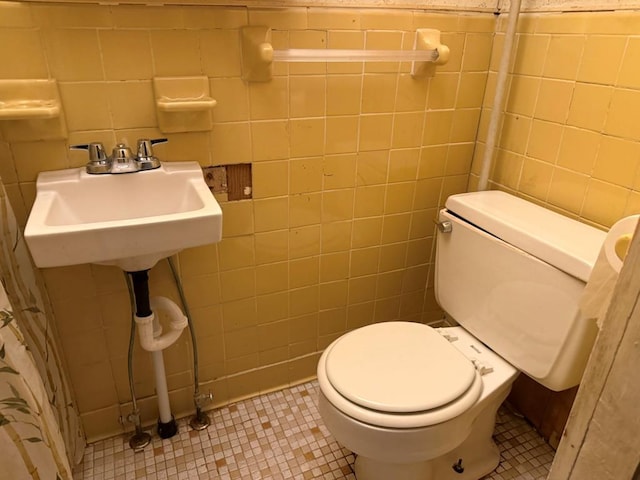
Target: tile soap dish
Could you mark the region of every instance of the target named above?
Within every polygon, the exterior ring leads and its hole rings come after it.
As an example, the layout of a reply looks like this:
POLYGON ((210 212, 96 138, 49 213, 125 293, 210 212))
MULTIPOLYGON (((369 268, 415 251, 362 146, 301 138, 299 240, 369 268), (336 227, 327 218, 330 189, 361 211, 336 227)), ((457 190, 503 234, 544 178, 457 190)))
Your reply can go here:
POLYGON ((9 79, 0 81, 0 129, 6 141, 30 141, 39 140, 62 139, 67 137, 66 125, 56 80, 50 79, 9 79))
POLYGON ((60 115, 60 106, 57 102, 49 100, 14 100, 12 101, 0 101, 0 120, 19 120, 33 118, 51 118, 60 115))
POLYGON ((29 79, 27 80, 0 80, 0 120, 18 120, 38 118, 50 118, 60 116, 60 101, 56 81, 43 79, 29 79))
POLYGON ((216 100, 210 97, 186 98, 173 99, 173 98, 162 97, 162 98, 157 99, 157 109, 164 112, 181 112, 202 111, 211 109, 216 106, 217 102, 216 100))
POLYGON ((165 133, 170 133, 211 130, 212 125, 212 118, 211 111, 218 102, 210 96, 208 77, 155 77, 154 82, 154 87, 159 126, 160 130, 165 133))

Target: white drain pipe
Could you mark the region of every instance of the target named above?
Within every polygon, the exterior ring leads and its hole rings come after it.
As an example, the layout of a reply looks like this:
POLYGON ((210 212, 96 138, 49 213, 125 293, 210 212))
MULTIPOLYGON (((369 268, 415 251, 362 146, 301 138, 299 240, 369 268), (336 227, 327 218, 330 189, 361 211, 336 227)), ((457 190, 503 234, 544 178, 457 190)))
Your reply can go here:
POLYGON ((166 425, 173 420, 170 406, 164 361, 162 351, 177 341, 183 330, 188 324, 188 320, 177 305, 166 297, 152 297, 150 301, 152 315, 145 317, 134 316, 138 329, 140 342, 143 349, 151 352, 154 369, 155 381, 159 412, 159 421, 166 425), (164 334, 159 319, 159 314, 162 310, 170 315, 170 330, 164 334))
POLYGON ((168 387, 166 379, 166 374, 162 350, 151 352, 154 371, 156 389, 160 422, 166 424, 172 421, 173 417, 171 410, 169 398, 168 387))
POLYGON ((509 10, 509 15, 507 28, 500 62, 497 73, 496 88, 488 129, 487 139, 481 165, 481 170, 477 187, 478 192, 488 188, 488 182, 495 154, 496 146, 499 134, 499 129, 503 111, 507 80, 513 52, 513 46, 515 38, 517 23, 519 17, 521 5, 521 0, 511 0, 509 10))
POLYGON ((152 316, 142 317, 135 316, 135 321, 138 326, 139 336, 142 348, 151 352, 161 351, 173 344, 179 337, 184 329, 188 324, 187 318, 173 301, 165 297, 156 296, 150 299, 150 304, 152 311, 152 316), (171 318, 169 331, 163 335, 162 328, 157 314, 155 314, 160 311, 166 311, 171 318))

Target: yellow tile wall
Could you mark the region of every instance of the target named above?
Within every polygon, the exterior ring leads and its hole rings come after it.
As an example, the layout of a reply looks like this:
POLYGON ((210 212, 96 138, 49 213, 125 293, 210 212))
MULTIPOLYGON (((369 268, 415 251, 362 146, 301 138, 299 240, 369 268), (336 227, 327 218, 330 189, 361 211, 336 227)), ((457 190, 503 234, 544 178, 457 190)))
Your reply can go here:
MULTIPOLYGON (((68 144, 102 141, 109 149, 118 141, 134 142, 139 137, 159 137, 151 81, 154 76, 206 75, 217 103, 212 131, 168 134, 169 143, 156 149, 162 161, 196 160, 204 166, 248 162, 253 163, 254 200, 223 203, 224 227, 222 243, 183 251, 177 259, 197 333, 203 390, 213 390, 216 405, 299 381, 314 375, 319 351, 348 330, 377 321, 402 320, 430 322, 443 315, 433 299, 433 219, 448 194, 466 191, 489 63, 495 21, 492 14, 434 14, 424 11, 303 8, 271 9, 221 7, 45 5, 2 2, 0 6, 0 78, 57 78, 69 134, 67 139, 35 141, 28 125, 0 125, 0 173, 20 221, 24 224, 35 195, 35 180, 39 171, 84 165, 83 153, 67 151, 68 144), (272 82, 247 84, 241 80, 239 28, 244 25, 271 25, 274 47, 412 49, 415 28, 439 28, 453 55, 433 79, 412 79, 408 63, 275 65, 272 82)), ((45 270, 47 286, 64 341, 64 350, 77 400, 90 440, 122 431, 117 417, 131 413, 126 364, 130 314, 123 274, 114 267, 84 265, 45 270)), ((175 414, 192 411, 191 350, 186 332, 166 353, 169 388, 175 414)), ((149 355, 135 346, 136 390, 145 421, 155 422, 156 408, 149 355)), ((151 293, 178 299, 167 265, 163 261, 151 271, 151 293)), ((621 121, 612 121, 610 129, 622 130, 621 121)))
MULTIPOLYGON (((640 104, 640 71, 637 60, 640 49, 640 42, 636 36, 640 27, 640 12, 526 14, 520 18, 503 126, 491 179, 491 187, 507 190, 599 227, 606 229, 622 217, 640 212, 640 131, 637 127, 640 104)), ((469 188, 476 186, 482 156, 493 90, 488 88, 469 188)), ((498 54, 506 22, 500 19, 488 85, 494 85, 498 54)))

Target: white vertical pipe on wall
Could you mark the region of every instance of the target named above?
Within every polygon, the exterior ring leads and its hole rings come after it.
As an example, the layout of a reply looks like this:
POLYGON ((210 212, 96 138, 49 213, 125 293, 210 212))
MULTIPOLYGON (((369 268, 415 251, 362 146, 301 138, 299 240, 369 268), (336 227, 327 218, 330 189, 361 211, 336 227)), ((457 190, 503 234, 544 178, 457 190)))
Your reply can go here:
POLYGON ((521 0, 512 0, 510 3, 508 23, 500 63, 498 68, 495 94, 490 118, 486 143, 481 165, 481 170, 478 183, 477 190, 486 190, 488 186, 488 182, 495 154, 495 149, 499 134, 499 129, 503 110, 508 74, 512 56, 517 24, 521 5, 521 0))
POLYGON ((170 403, 163 356, 162 350, 151 352, 153 363, 155 377, 156 391, 158 400, 159 416, 160 422, 165 424, 171 422, 173 418, 171 411, 170 403))

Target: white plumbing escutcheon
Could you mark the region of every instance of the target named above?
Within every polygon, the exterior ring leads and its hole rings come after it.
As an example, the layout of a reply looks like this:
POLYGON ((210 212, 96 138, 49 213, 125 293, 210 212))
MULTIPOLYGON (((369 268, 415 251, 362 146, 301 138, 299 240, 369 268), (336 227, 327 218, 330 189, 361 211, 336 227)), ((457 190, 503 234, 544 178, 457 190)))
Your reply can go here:
POLYGON ((140 342, 143 349, 153 352, 163 350, 176 342, 183 330, 188 325, 188 321, 179 307, 172 301, 165 297, 152 297, 149 302, 153 313, 147 317, 134 317, 139 329, 140 342), (170 315, 170 330, 161 336, 156 334, 162 331, 156 312, 165 311, 170 315))

